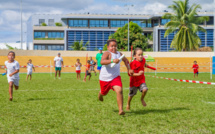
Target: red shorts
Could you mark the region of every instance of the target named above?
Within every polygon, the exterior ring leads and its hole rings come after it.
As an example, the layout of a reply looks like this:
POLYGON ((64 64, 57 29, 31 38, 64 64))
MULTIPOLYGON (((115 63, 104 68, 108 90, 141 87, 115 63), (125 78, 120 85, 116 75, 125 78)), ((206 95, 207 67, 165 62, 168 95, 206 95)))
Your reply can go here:
POLYGON ((76 74, 77 72, 78 74, 82 71, 80 70, 76 70, 76 74))
POLYGON ((113 86, 118 86, 122 87, 121 77, 119 76, 113 79, 113 80, 108 82, 104 81, 101 81, 100 79, 100 88, 101 88, 100 92, 102 95, 106 95, 109 91, 111 88, 114 92, 113 86))

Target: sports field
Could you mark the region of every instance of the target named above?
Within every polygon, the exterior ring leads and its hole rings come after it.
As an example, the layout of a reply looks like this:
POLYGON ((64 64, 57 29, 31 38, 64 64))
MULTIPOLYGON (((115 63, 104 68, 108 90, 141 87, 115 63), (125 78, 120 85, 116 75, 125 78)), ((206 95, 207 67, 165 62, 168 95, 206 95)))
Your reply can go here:
MULTIPOLYGON (((148 107, 142 107, 140 100, 140 92, 135 96, 131 103, 131 111, 126 112, 125 116, 119 116, 115 92, 110 91, 108 95, 104 98, 104 102, 99 102, 97 98, 99 90, 99 84, 98 77, 93 74, 91 81, 85 83, 81 80, 76 80, 76 74, 72 73, 63 73, 61 79, 54 80, 54 74, 51 78, 49 74, 39 74, 34 73, 32 81, 25 81, 26 74, 20 74, 20 88, 18 91, 14 91, 14 98, 13 103, 9 101, 8 85, 6 77, 0 77, 0 133, 24 133, 28 134, 33 133, 68 133, 73 134, 77 133, 84 134, 95 134, 99 133, 106 134, 128 134, 159 133, 215 133, 215 85, 207 85, 190 83, 186 83, 148 77, 146 77, 146 82, 149 90, 145 99, 148 107)), ((210 82, 209 73, 199 74, 199 78, 194 79, 192 73, 168 73, 170 74, 161 73, 156 75, 170 78, 194 80, 198 80, 210 82)), ((121 76, 122 76, 124 100, 124 108, 125 110, 128 95, 129 77, 124 72, 121 76)), ((147 75, 153 75, 155 74, 149 73, 147 75)), ((83 79, 84 74, 82 74, 83 79)))

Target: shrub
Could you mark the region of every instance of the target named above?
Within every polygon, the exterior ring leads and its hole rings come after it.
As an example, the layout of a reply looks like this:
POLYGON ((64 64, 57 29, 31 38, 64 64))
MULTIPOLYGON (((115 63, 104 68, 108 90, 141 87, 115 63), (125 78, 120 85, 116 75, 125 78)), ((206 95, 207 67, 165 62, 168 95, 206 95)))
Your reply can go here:
POLYGON ((62 23, 58 22, 56 22, 55 25, 58 26, 62 26, 62 23))
POLYGON ((43 22, 41 25, 42 26, 47 26, 47 24, 43 22))

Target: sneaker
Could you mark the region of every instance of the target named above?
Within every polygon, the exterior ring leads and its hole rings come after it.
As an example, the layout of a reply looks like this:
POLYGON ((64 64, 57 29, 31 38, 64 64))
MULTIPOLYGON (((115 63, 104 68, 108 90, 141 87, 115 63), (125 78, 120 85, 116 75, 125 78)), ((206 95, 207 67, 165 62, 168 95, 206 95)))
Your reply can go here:
POLYGON ((62 79, 60 77, 57 79, 62 79))

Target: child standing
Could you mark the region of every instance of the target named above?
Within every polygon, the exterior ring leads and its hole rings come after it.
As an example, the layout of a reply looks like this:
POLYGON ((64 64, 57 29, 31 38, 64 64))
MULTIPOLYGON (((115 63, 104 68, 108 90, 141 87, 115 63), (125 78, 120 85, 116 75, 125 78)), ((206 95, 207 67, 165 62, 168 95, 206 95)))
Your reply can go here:
POLYGON ((144 100, 144 98, 146 94, 148 89, 146 83, 145 84, 144 67, 146 67, 155 70, 157 69, 152 67, 151 67, 146 64, 146 61, 144 57, 143 56, 143 52, 141 48, 136 48, 134 51, 133 55, 135 59, 130 63, 130 67, 133 72, 131 73, 130 80, 129 96, 128 99, 126 110, 130 110, 130 103, 134 95, 136 95, 138 88, 141 93, 142 91, 141 101, 143 106, 146 106, 146 104, 144 100))
POLYGON ((15 52, 11 51, 8 54, 8 61, 5 61, 6 72, 9 85, 9 93, 10 97, 9 100, 12 101, 13 99, 13 85, 17 91, 19 87, 19 63, 13 59, 15 59, 15 52))
POLYGON ((198 77, 198 72, 199 74, 198 70, 199 66, 198 67, 197 61, 194 61, 193 68, 192 66, 194 74, 194 79, 196 74, 196 77, 198 77))
POLYGON ((30 58, 29 61, 27 63, 27 75, 26 80, 27 82, 29 75, 30 77, 30 81, 32 78, 32 71, 34 70, 35 73, 35 69, 32 63, 32 60, 30 58))
POLYGON ((88 60, 87 63, 85 75, 85 77, 83 81, 87 82, 86 81, 86 78, 89 74, 89 81, 91 77, 90 64, 90 60, 88 60))
POLYGON ((81 79, 81 74, 80 76, 81 70, 82 63, 81 65, 80 60, 81 59, 77 59, 77 61, 75 65, 76 69, 77 79, 81 79))
POLYGON ((94 71, 96 77, 96 72, 94 68, 96 64, 94 60, 93 60, 91 56, 90 57, 90 71, 94 71))
MULTIPOLYGON (((111 89, 116 92, 117 98, 118 107, 119 111, 119 115, 124 115, 125 113, 123 110, 123 95, 122 84, 120 74, 120 62, 119 58, 122 54, 121 53, 117 51, 117 43, 115 39, 109 39, 107 42, 107 47, 108 51, 104 52, 103 56, 102 54, 101 64, 102 66, 99 78, 100 82, 100 87, 101 89, 99 93, 98 97, 100 101, 103 101, 103 96, 107 95, 107 94, 109 91, 111 89), (112 69, 111 67, 110 63, 116 63, 116 64, 112 69)), ((128 71, 129 73, 129 61, 125 57, 121 60, 123 60, 128 71)))

